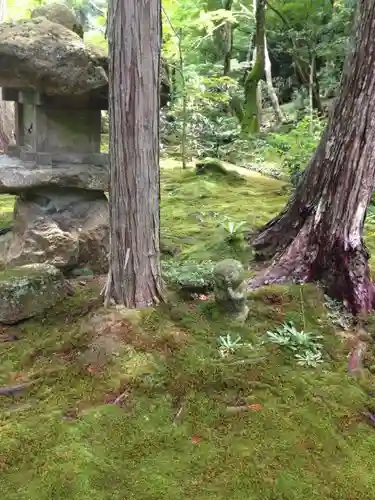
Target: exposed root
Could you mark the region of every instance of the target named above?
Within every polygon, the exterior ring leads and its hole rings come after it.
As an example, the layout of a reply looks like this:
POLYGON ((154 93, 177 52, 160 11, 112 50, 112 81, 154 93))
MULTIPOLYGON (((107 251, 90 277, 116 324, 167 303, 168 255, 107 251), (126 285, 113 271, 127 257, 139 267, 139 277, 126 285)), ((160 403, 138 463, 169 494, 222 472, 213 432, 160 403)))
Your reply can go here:
POLYGON ((312 218, 304 226, 296 237, 283 253, 276 255, 270 266, 248 282, 249 289, 254 289, 265 285, 278 284, 289 282, 302 283, 318 281, 323 284, 328 295, 343 302, 346 307, 355 315, 372 310, 375 306, 375 288, 371 281, 368 263, 369 255, 367 249, 363 244, 357 248, 350 248, 347 242, 339 239, 333 244, 329 240, 325 241, 321 235, 321 242, 312 226, 312 218))

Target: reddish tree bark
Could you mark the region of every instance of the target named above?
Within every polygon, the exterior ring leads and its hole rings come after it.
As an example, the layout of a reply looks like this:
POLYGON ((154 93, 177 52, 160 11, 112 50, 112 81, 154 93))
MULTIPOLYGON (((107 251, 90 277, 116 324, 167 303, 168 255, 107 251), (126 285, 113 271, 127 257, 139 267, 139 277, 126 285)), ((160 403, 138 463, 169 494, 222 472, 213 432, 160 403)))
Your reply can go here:
POLYGON ((329 294, 343 301, 356 313, 372 309, 374 302, 374 292, 368 265, 369 254, 363 242, 363 229, 366 212, 373 190, 375 179, 375 3, 371 0, 359 0, 356 24, 354 50, 348 57, 341 83, 341 90, 324 135, 294 195, 282 213, 267 224, 253 242, 256 251, 259 256, 273 260, 268 269, 249 283, 251 287, 291 280, 302 282, 317 280, 325 285, 329 294))
POLYGON ((112 300, 129 308, 138 308, 152 305, 162 299, 159 242, 159 97, 161 30, 161 0, 111 0, 108 13, 109 33, 109 103, 110 215, 110 233, 111 241, 108 282, 105 293, 106 301, 112 300))

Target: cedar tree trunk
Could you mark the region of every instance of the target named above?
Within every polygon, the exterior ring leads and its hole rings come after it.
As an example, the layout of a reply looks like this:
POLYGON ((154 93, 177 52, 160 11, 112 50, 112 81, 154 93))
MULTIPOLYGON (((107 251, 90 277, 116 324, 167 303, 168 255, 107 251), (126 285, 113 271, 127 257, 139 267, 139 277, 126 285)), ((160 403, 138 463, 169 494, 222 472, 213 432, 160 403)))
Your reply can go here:
POLYGON ((291 280, 302 282, 317 280, 325 285, 329 294, 342 301, 356 313, 370 310, 374 304, 374 294, 368 266, 369 254, 363 242, 363 229, 366 212, 373 191, 375 174, 375 0, 358 0, 355 47, 345 66, 340 93, 323 138, 294 195, 281 214, 267 224, 253 242, 256 251, 262 258, 274 258, 269 268, 249 283, 251 287, 291 280))
POLYGON ((108 280, 105 292, 106 302, 112 300, 129 308, 146 307, 158 302, 162 298, 159 246, 159 90, 161 35, 161 0, 111 0, 108 16, 109 22, 109 133, 110 147, 109 151, 110 167, 110 232, 111 242, 108 280))

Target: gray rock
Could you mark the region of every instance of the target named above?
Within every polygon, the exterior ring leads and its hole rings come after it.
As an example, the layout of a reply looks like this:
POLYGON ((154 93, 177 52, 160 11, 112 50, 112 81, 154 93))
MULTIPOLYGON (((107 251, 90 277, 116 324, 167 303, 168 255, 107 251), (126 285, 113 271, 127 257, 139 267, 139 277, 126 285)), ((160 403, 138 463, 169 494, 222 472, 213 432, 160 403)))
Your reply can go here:
POLYGON ((12 158, 6 155, 0 155, 0 194, 17 194, 24 191, 43 187, 47 186, 51 187, 56 186, 64 188, 78 188, 99 191, 107 191, 108 187, 108 170, 106 166, 96 166, 84 164, 68 165, 60 164, 57 166, 46 166, 48 167, 28 165, 17 158, 12 158))
POLYGON ((61 25, 77 34, 81 37, 83 37, 83 30, 82 26, 79 22, 72 10, 65 5, 61 3, 51 3, 35 8, 31 13, 31 19, 39 17, 44 17, 50 21, 61 25))
POLYGON ((79 190, 62 191, 50 189, 45 189, 34 192, 30 192, 17 198, 15 205, 12 238, 7 247, 7 251, 4 259, 6 268, 32 263, 47 263, 64 270, 71 270, 75 268, 87 268, 96 273, 106 273, 108 268, 109 224, 108 202, 104 193, 79 190))
POLYGON ((63 276, 55 267, 44 264, 35 264, 15 268, 0 272, 0 323, 7 324, 15 324, 25 319, 30 318, 54 306, 60 299, 64 297, 65 284, 63 276))
POLYGON ((30 88, 46 94, 55 95, 77 95, 105 87, 109 84, 106 70, 108 66, 108 57, 95 48, 86 46, 80 36, 60 24, 50 21, 44 17, 36 17, 32 19, 0 24, 0 86, 12 88, 30 88))
POLYGON ((247 305, 246 284, 243 266, 240 262, 232 259, 227 259, 218 263, 215 267, 213 272, 214 276, 214 283, 215 299, 219 307, 223 311, 234 315, 235 319, 241 321, 245 321, 248 315, 249 310, 247 305))

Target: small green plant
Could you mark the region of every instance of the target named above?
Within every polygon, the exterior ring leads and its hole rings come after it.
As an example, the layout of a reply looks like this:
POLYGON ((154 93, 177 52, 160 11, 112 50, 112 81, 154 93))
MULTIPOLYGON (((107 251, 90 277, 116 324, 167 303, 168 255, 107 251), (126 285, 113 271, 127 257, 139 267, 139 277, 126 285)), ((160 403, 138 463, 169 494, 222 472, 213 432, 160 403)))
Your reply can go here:
POLYGON ((240 348, 243 344, 241 343, 241 339, 242 340, 240 335, 236 336, 238 337, 234 339, 233 340, 231 334, 228 333, 226 336, 220 336, 219 339, 219 353, 222 357, 226 357, 229 355, 234 353, 236 349, 240 348))
POLYGON ((297 360, 298 364, 302 366, 315 367, 320 363, 323 362, 322 345, 319 341, 322 337, 296 328, 292 322, 288 322, 272 331, 267 331, 266 335, 268 342, 276 344, 291 352, 297 360))
POLYGON ((296 354, 295 357, 296 360, 298 365, 308 367, 315 368, 319 365, 318 364, 323 362, 323 356, 321 351, 315 352, 310 351, 306 351, 306 352, 300 355, 301 354, 296 354))
POLYGON ((227 221, 223 223, 222 222, 221 226, 225 233, 225 241, 230 244, 237 243, 244 240, 244 234, 243 229, 246 221, 237 222, 231 221, 227 221))
POLYGON ((221 357, 227 357, 232 354, 234 354, 236 350, 238 350, 243 347, 246 347, 251 349, 254 347, 249 343, 245 343, 241 342, 242 338, 239 334, 234 340, 229 332, 227 335, 219 337, 219 353, 221 357))

